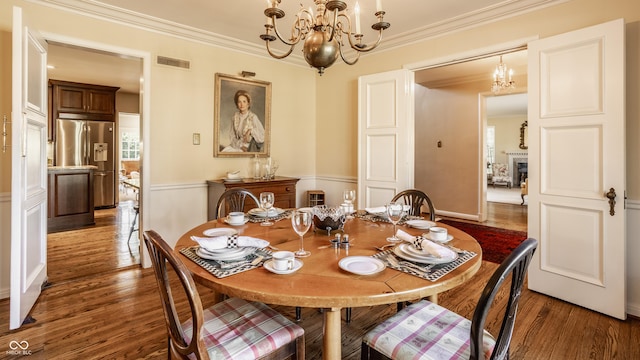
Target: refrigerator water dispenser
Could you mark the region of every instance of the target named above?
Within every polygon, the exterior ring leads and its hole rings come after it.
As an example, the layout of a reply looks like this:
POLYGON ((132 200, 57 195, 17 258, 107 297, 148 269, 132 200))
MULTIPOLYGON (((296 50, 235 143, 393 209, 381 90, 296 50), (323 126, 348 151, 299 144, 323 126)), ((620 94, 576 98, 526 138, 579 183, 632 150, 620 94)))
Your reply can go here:
POLYGON ((108 161, 108 144, 106 143, 94 143, 94 162, 97 162, 108 161))

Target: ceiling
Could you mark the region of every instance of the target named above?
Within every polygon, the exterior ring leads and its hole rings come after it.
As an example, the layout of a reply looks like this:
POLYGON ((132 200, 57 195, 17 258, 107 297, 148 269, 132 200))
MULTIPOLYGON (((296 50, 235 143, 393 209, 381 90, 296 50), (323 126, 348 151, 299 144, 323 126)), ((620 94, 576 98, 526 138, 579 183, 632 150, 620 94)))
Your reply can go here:
MULTIPOLYGON (((264 32, 265 17, 263 13, 266 4, 265 0, 237 0, 224 2, 208 0, 165 0, 160 3, 156 0, 33 0, 42 4, 65 8, 74 11, 83 11, 115 21, 157 30, 170 29, 170 33, 211 43, 266 55, 263 42, 258 36, 264 32)), ((430 0, 382 0, 382 6, 386 13, 384 19, 392 25, 385 32, 379 51, 381 51, 445 33, 475 26, 567 0, 430 0)), ((51 43, 49 51, 49 64, 56 67, 48 72, 50 78, 117 86, 126 92, 138 92, 141 68, 140 60, 65 46, 51 43)), ((489 76, 499 58, 495 56, 488 59, 416 72, 416 82, 432 84, 454 78, 489 76)), ((307 7, 313 4, 311 0, 283 0, 279 6, 287 15, 281 20, 283 29, 289 29, 295 13, 299 10, 301 1, 307 7)), ((359 0, 362 16, 363 30, 374 22, 375 0, 359 0)), ((526 73, 526 58, 507 54, 504 60, 519 73, 526 73)), ((373 41, 375 34, 365 32, 364 42, 373 41)), ((354 0, 346 0, 349 8, 353 7, 354 0)), ((302 57, 292 55, 293 61, 302 57)))

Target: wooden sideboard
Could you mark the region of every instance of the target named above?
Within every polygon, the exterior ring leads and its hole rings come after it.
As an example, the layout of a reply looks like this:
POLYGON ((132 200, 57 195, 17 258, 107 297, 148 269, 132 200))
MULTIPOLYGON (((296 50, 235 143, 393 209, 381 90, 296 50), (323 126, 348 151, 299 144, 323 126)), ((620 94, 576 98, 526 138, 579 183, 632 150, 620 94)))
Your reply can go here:
MULTIPOLYGON (((207 180, 208 190, 208 212, 207 216, 208 220, 214 220, 215 208, 222 193, 228 189, 235 188, 244 188, 248 190, 258 198, 261 192, 269 191, 274 193, 275 197, 275 202, 274 207, 285 208, 296 208, 296 185, 300 178, 281 177, 277 176, 271 180, 243 179, 237 182, 226 182, 222 180, 207 180)), ((256 206, 248 202, 245 205, 245 212, 256 206)))

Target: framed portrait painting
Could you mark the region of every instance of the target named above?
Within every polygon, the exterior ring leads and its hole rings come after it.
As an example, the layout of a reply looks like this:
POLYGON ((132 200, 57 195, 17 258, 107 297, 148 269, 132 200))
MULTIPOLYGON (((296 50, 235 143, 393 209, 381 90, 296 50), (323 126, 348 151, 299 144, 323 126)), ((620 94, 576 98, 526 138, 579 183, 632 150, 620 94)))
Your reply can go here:
POLYGON ((216 73, 215 78, 214 127, 214 157, 237 157, 270 156, 270 143, 271 123, 270 119, 271 107, 271 83, 257 80, 216 73))

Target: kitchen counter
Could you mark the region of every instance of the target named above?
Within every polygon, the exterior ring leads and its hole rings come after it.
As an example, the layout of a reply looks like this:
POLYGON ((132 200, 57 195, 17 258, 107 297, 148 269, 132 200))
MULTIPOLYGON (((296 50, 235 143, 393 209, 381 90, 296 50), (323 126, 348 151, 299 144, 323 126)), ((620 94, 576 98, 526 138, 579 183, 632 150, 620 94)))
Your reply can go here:
POLYGON ((96 170, 99 168, 96 166, 90 165, 87 165, 83 166, 48 166, 48 171, 49 173, 54 172, 66 172, 81 171, 92 170, 96 170))
POLYGON ((95 166, 50 166, 48 169, 48 232, 54 232, 70 230, 93 225, 95 224, 94 215, 94 171, 98 168, 95 166))

